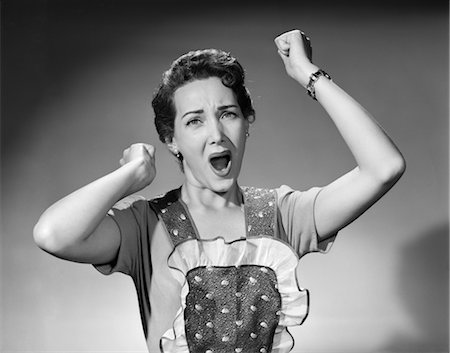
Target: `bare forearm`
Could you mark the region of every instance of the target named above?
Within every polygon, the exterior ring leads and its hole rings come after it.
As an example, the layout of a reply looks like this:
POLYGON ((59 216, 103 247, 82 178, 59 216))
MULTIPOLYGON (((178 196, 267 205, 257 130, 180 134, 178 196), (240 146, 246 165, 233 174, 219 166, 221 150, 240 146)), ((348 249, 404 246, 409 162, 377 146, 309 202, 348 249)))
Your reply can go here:
POLYGON ((381 180, 387 181, 401 173, 404 168, 404 161, 402 155, 384 131, 368 112, 357 102, 333 82, 322 76, 315 84, 316 97, 319 102, 327 112, 345 141, 353 155, 361 172, 368 173, 372 176, 381 180))
POLYGON ((53 204, 42 214, 35 227, 33 233, 34 239, 38 246, 44 250, 54 255, 71 261, 97 263, 105 263, 111 261, 116 256, 120 243, 120 231, 116 224, 107 215, 108 210, 119 200, 148 186, 153 180, 156 174, 154 152, 154 147, 147 144, 137 143, 124 150, 120 168, 97 180, 77 190, 53 204))
POLYGON ((353 155, 358 166, 337 179, 324 186, 315 203, 315 221, 319 236, 324 238, 345 226, 358 217, 391 188, 403 173, 406 164, 400 152, 383 130, 364 108, 321 72, 318 67, 311 62, 311 58, 307 56, 307 50, 309 43, 309 38, 299 30, 293 30, 278 36, 275 41, 280 56, 286 68, 286 72, 304 88, 309 87, 311 93, 325 109, 336 126, 353 155))
POLYGON ((37 241, 57 243, 54 247, 64 247, 70 244, 82 242, 92 233, 104 218, 111 207, 119 200, 125 196, 132 183, 131 175, 135 172, 136 164, 131 163, 125 165, 109 174, 77 190, 58 201, 47 209, 40 218, 34 229, 34 234, 37 241))
MULTIPOLYGON (((379 178, 383 181, 393 178, 404 170, 404 160, 397 148, 382 129, 364 108, 333 82, 321 75, 313 85, 316 98, 330 116, 354 156, 360 171, 370 177, 379 178)), ((306 54, 305 45, 309 40, 305 35, 298 30, 294 30, 281 35, 275 39, 279 54, 285 65, 287 73, 302 86, 306 88, 312 76, 319 68, 310 61, 306 54)))

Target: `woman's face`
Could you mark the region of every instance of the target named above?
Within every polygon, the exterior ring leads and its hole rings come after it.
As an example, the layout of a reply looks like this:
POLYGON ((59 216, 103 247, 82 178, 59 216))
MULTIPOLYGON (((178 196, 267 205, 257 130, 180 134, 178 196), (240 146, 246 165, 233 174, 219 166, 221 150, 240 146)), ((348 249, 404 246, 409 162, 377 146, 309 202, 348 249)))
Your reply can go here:
POLYGON ((168 147, 174 152, 179 151, 183 156, 183 164, 186 181, 195 186, 202 188, 207 188, 216 192, 226 192, 237 180, 240 170, 245 148, 246 134, 248 127, 248 120, 244 118, 234 93, 231 89, 223 85, 219 77, 211 77, 206 79, 196 80, 177 89, 174 94, 174 102, 176 113, 174 124, 174 137, 168 147))

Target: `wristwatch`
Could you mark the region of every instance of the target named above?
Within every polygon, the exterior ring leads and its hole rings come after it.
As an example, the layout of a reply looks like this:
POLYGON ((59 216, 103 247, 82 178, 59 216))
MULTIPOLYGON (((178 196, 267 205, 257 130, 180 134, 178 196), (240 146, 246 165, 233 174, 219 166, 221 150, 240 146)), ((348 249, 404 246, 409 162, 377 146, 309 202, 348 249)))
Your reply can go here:
POLYGON ((321 69, 320 69, 314 73, 312 73, 310 77, 309 82, 306 87, 308 94, 311 97, 315 100, 316 100, 315 89, 314 87, 317 80, 322 76, 323 76, 328 79, 331 80, 331 77, 326 72, 321 69))

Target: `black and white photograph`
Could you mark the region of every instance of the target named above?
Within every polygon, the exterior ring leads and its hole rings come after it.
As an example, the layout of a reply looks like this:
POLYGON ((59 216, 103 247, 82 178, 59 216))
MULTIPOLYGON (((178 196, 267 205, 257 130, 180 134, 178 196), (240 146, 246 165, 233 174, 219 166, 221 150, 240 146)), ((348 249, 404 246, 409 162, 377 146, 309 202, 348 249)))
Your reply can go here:
POLYGON ((449 2, 443 1, 370 0, 319 1, 43 0, 1 0, 1 11, 0 318, 0 353, 449 353, 449 2))

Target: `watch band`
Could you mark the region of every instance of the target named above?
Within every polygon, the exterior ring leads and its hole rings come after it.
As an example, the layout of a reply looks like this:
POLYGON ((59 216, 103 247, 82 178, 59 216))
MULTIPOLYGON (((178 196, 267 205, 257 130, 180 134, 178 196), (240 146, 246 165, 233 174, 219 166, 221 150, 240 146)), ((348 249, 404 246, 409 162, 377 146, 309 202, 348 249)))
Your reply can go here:
POLYGON ((323 76, 331 81, 331 77, 326 72, 321 69, 320 69, 314 73, 311 74, 309 81, 306 87, 308 95, 314 99, 314 100, 318 100, 316 99, 315 88, 315 84, 320 77, 323 76))

